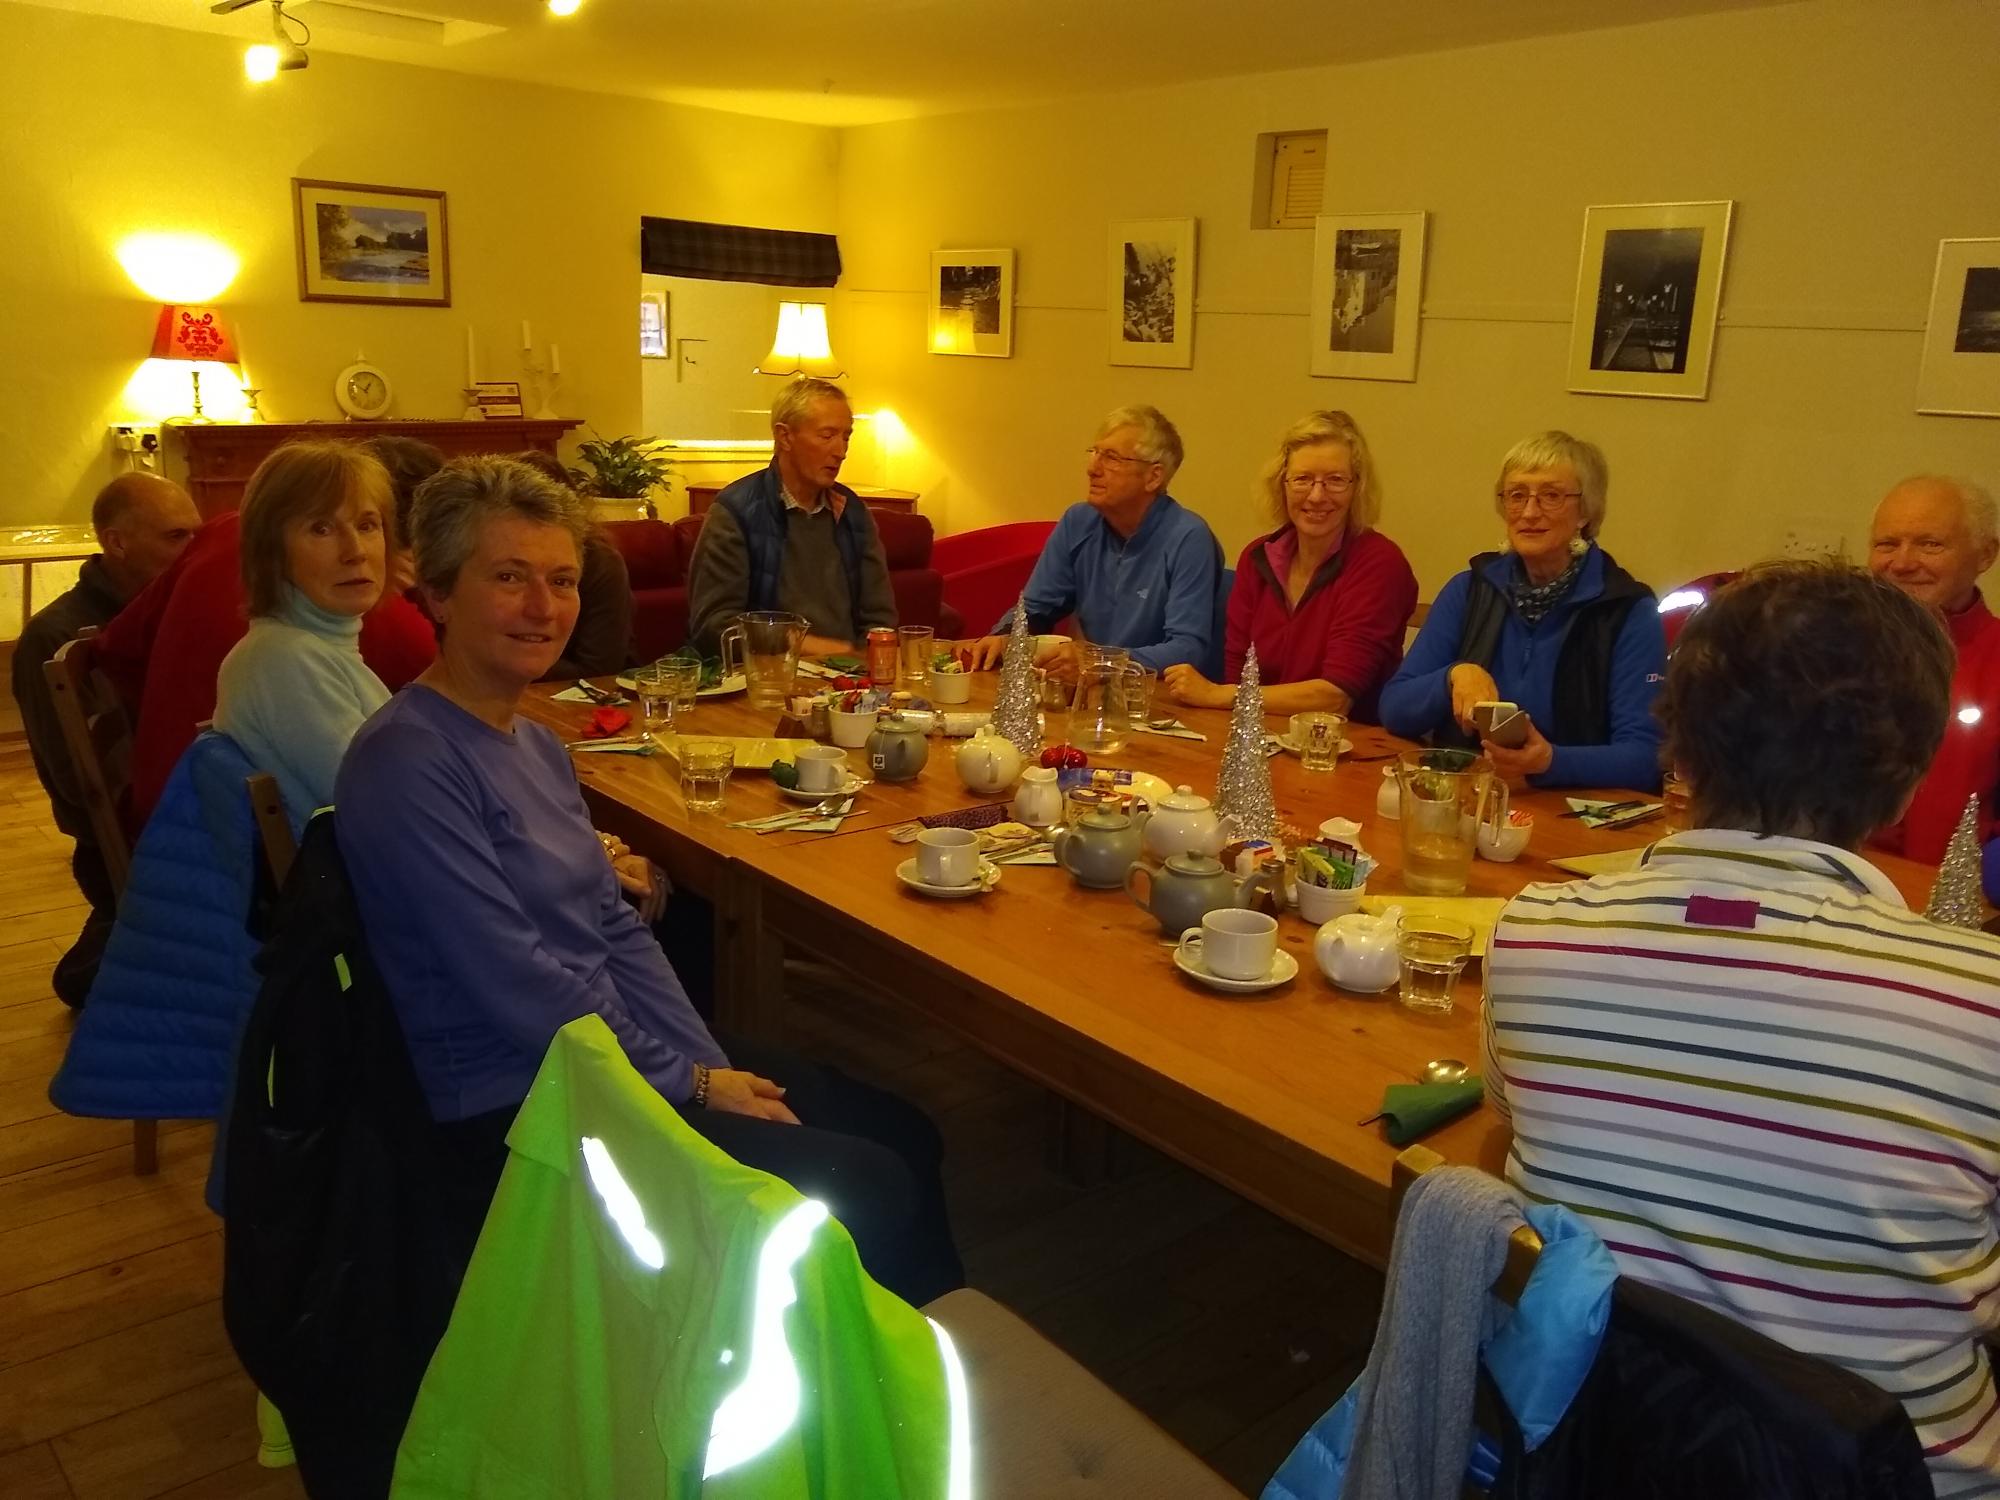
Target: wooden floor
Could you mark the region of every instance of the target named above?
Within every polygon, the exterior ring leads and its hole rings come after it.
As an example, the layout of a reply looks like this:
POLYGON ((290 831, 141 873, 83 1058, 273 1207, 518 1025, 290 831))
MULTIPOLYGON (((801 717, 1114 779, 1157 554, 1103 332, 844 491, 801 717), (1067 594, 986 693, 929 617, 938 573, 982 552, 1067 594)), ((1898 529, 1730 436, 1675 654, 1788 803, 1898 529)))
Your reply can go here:
MULTIPOLYGON (((258 1467, 252 1389, 233 1359, 219 1313, 221 1231, 200 1198, 213 1134, 206 1124, 164 1126, 157 1177, 131 1175, 128 1127, 56 1114, 44 1094, 71 1025, 47 978, 84 914, 67 872, 68 841, 57 834, 19 741, 0 744, 0 1496, 8 1500, 273 1500, 304 1495, 293 1471, 258 1467)), ((1189 1172, 1125 1140, 1109 1179, 1085 1188, 1045 1164, 1050 1101, 1007 1071, 819 972, 793 974, 792 1044, 894 1086, 930 1110, 946 1132, 951 1210, 972 1283, 1020 1313, 1253 1496, 1296 1439, 1357 1372, 1373 1333, 1381 1278, 1189 1172)))

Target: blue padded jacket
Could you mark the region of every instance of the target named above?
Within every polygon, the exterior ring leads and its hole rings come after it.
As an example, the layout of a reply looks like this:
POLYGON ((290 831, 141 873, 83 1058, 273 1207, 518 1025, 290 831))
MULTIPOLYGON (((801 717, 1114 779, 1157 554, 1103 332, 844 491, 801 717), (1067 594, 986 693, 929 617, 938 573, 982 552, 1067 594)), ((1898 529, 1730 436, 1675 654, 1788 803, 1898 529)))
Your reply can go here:
POLYGON ((256 769, 231 739, 211 730, 200 735, 181 758, 141 836, 102 964, 48 1095, 66 1113, 111 1118, 213 1119, 223 1107, 236 1040, 258 987, 253 961, 259 946, 247 929, 254 879, 256 831, 244 780, 256 769))

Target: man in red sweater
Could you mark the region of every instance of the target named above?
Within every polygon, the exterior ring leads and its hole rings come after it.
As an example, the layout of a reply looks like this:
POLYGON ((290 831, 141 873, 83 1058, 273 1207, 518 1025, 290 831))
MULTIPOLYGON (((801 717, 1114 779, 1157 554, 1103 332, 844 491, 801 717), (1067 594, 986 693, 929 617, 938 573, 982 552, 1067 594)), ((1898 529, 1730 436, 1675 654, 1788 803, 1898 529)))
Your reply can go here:
POLYGON ((1982 799, 1979 833, 1982 843, 1995 831, 1995 791, 2000 788, 2000 623, 1985 604, 1976 580, 2000 555, 2000 524, 1993 499, 1975 484, 1955 479, 1919 475, 1897 484, 1878 506, 1870 531, 1869 570, 1940 613, 1957 648, 1950 717, 1943 742, 1902 821, 1876 832, 1874 844, 1924 862, 1939 861, 1970 797, 1982 799))
MULTIPOLYGON (((135 729, 126 825, 136 839, 177 762, 196 736, 197 726, 214 716, 219 665, 248 629, 239 562, 239 514, 233 510, 206 521, 171 567, 138 593, 97 637, 97 659, 123 699, 135 729)), ((435 634, 429 619, 402 595, 386 591, 380 604, 363 619, 359 650, 370 668, 393 692, 415 678, 435 658, 435 634)))

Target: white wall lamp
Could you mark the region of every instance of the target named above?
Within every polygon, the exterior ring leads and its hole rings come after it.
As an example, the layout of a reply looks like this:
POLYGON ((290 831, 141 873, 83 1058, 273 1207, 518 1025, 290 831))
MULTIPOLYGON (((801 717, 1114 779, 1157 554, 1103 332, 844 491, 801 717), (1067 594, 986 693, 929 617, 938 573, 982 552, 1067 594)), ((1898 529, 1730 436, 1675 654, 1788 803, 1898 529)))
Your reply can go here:
MULTIPOLYGON (((310 29, 304 21, 286 15, 283 8, 284 0, 268 0, 272 14, 273 42, 265 44, 254 44, 246 49, 244 63, 246 76, 253 82, 268 82, 280 72, 300 70, 309 66, 310 59, 304 44, 310 41, 310 29), (288 27, 295 23, 304 33, 304 40, 294 38, 288 27)), ((210 7, 212 14, 227 15, 265 0, 216 0, 210 7)))

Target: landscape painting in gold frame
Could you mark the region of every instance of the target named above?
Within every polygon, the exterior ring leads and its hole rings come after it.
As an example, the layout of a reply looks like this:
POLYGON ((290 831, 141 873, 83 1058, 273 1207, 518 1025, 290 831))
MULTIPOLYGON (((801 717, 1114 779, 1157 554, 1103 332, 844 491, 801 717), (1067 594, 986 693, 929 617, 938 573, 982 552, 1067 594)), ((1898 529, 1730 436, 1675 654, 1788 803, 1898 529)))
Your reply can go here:
POLYGON ((296 178, 292 179, 299 293, 301 301, 388 303, 417 306, 451 305, 445 192, 296 178))

